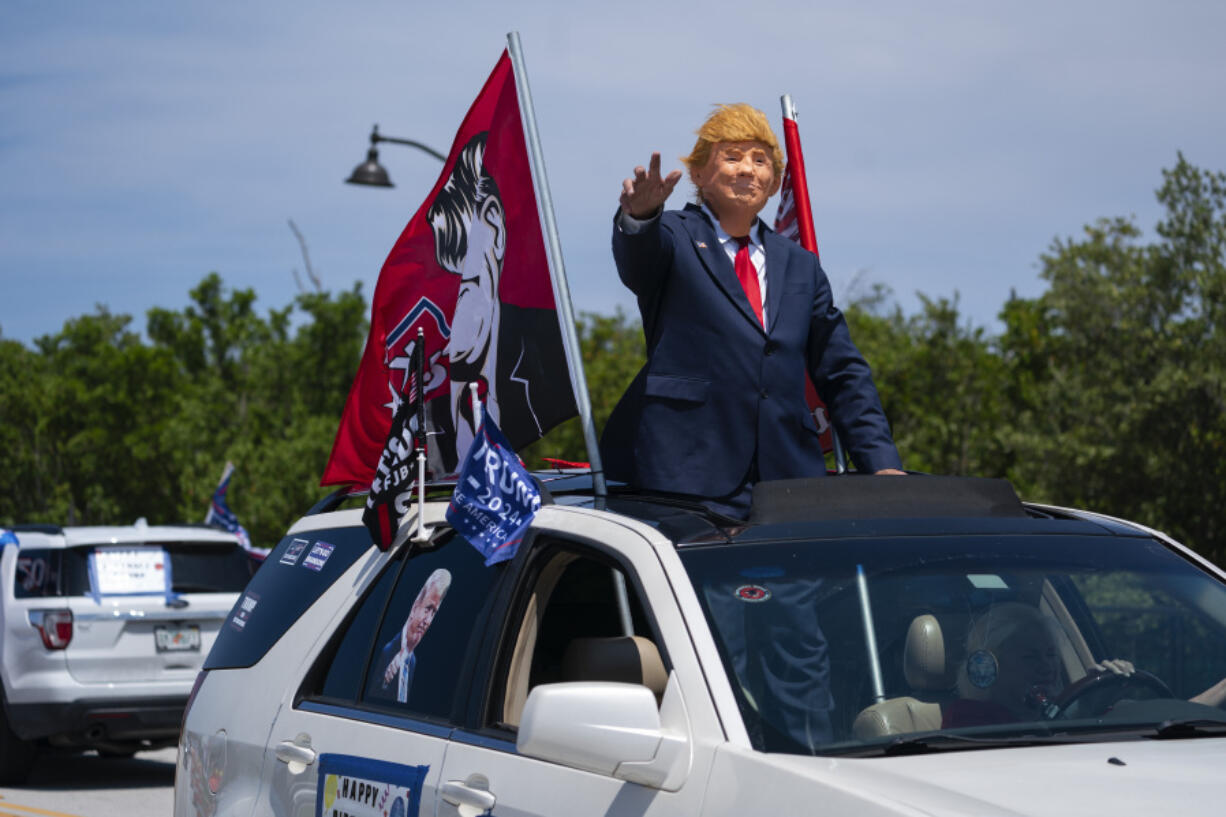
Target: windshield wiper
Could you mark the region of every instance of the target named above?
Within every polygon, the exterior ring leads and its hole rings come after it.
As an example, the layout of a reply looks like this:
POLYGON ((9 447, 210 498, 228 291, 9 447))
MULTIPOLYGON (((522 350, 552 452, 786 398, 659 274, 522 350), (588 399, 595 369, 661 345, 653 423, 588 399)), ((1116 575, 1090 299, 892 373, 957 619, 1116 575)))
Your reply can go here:
POLYGON ((862 746, 855 750, 838 753, 851 756, 901 756, 933 753, 947 751, 962 751, 979 749, 1040 745, 1062 744, 1077 741, 1069 736, 1029 734, 1005 736, 974 736, 945 732, 930 732, 898 737, 884 745, 862 746))
POLYGON ((1177 739, 1207 737, 1217 737, 1226 734, 1226 721, 1207 719, 1188 719, 1176 720, 1172 719, 1161 722, 1153 732, 1145 735, 1154 739, 1177 739))

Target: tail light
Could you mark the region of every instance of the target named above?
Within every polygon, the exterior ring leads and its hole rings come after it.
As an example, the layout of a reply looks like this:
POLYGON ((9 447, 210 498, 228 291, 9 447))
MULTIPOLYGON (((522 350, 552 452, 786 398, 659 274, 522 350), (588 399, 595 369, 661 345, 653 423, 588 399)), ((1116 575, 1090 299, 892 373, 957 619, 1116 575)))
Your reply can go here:
POLYGON ((30 616, 31 623, 38 631, 47 650, 62 650, 68 646, 73 636, 73 618, 71 610, 31 611, 30 616))

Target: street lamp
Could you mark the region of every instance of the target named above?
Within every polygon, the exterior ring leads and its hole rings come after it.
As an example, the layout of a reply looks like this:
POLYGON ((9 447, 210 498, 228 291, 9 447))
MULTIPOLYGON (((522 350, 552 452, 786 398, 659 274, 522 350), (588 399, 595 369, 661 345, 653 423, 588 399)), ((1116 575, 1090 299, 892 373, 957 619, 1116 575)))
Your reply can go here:
POLYGON ((434 157, 444 163, 447 157, 432 148, 417 141, 379 135, 377 123, 372 129, 370 140, 371 145, 367 152, 366 160, 355 167, 351 175, 345 182, 353 184, 386 187, 393 187, 386 169, 379 164, 376 146, 380 142, 387 142, 414 147, 434 157))

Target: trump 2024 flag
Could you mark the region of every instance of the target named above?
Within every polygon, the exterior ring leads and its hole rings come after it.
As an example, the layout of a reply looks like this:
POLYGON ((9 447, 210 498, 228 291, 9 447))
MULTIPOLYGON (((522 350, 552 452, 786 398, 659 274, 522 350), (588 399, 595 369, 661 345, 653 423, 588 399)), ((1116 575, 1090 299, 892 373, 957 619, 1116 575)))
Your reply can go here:
POLYGON ((485 566, 512 558, 541 503, 541 497, 535 483, 496 424, 487 416, 482 422, 478 434, 465 458, 446 516, 454 529, 486 557, 485 566))
POLYGON ((475 382, 485 410, 519 449, 577 412, 557 316, 511 62, 505 51, 461 124, 438 181, 394 245, 381 270, 373 298, 370 333, 320 484, 370 485, 394 417, 410 378, 408 370, 419 328, 423 330, 427 432, 430 436, 428 470, 433 476, 452 475, 477 434, 467 386, 475 382))

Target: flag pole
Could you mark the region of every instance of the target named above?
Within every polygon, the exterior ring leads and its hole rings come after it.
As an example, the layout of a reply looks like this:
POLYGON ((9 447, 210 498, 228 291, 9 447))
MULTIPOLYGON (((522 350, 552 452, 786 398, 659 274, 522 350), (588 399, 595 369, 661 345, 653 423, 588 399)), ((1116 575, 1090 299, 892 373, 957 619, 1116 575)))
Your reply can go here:
MULTIPOLYGON (((796 108, 789 93, 781 96, 782 115, 784 120, 785 143, 793 181, 792 190, 800 245, 816 255, 819 255, 807 183, 807 179, 796 121, 796 108), (790 121, 792 128, 787 128, 790 121)), ((831 414, 831 436, 837 474, 844 474, 847 470, 846 455, 837 431, 833 425, 833 414, 831 414)))
POLYGON ((596 434, 588 390, 554 213, 519 36, 518 32, 508 32, 508 49, 511 59, 521 117, 524 128, 537 204, 542 224, 553 292, 559 315, 564 346, 591 470, 596 509, 603 509, 607 498, 607 489, 596 434))
MULTIPOLYGON (((586 380, 554 214, 525 66, 518 32, 508 32, 508 48, 511 59, 521 117, 524 127, 538 209, 541 217, 555 300, 558 309, 563 341, 584 436, 593 483, 594 505, 597 510, 604 510, 607 498, 607 489, 599 450, 586 380)), ((612 575, 623 633, 629 637, 634 634, 624 574, 613 568, 612 575)))
POLYGON ((417 333, 417 344, 415 350, 415 369, 414 373, 416 394, 417 430, 413 440, 416 453, 418 499, 416 529, 413 541, 420 543, 430 541, 424 522, 424 514, 426 499, 426 483, 427 461, 425 425, 425 394, 424 371, 425 348, 424 329, 419 326, 417 333))

